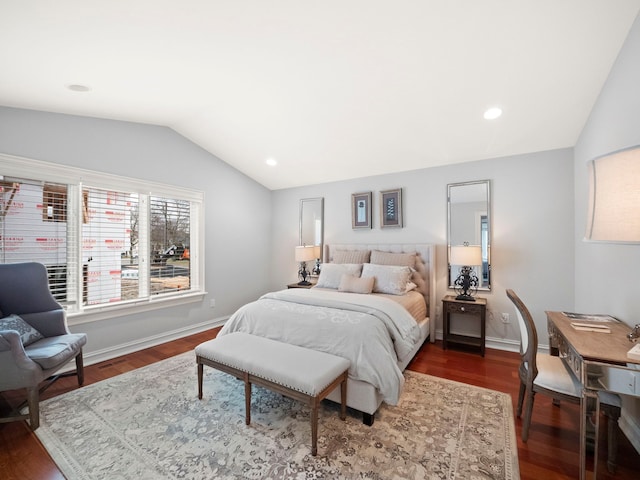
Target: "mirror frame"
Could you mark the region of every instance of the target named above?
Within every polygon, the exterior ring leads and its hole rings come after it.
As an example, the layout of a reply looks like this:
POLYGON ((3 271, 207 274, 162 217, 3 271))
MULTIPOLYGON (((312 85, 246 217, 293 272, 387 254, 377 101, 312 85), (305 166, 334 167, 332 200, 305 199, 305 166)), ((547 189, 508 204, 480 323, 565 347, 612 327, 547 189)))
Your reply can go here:
MULTIPOLYGON (((486 281, 483 280, 477 290, 480 291, 491 291, 491 260, 490 256, 491 236, 492 227, 491 222, 491 189, 490 180, 480 180, 476 181, 447 184, 447 246, 448 288, 453 289, 454 287, 455 275, 452 275, 452 269, 450 260, 452 233, 452 222, 451 201, 452 189, 466 186, 479 185, 486 185, 486 213, 487 225, 486 246, 482 244, 484 256, 486 253, 486 281)), ((482 237, 482 232, 480 232, 481 244, 483 243, 482 237)), ((485 270, 485 266, 483 261, 483 270, 485 270)))
MULTIPOLYGON (((303 226, 305 215, 304 216, 305 206, 309 207, 314 206, 317 210, 319 206, 320 226, 319 238, 320 254, 320 261, 322 262, 323 258, 324 230, 324 197, 316 197, 314 198, 305 198, 300 200, 299 209, 299 240, 298 245, 306 245, 303 241, 303 231, 305 231, 304 224, 303 226)), ((308 242, 307 245, 311 245, 308 242)), ((314 242, 313 245, 317 245, 314 242)))

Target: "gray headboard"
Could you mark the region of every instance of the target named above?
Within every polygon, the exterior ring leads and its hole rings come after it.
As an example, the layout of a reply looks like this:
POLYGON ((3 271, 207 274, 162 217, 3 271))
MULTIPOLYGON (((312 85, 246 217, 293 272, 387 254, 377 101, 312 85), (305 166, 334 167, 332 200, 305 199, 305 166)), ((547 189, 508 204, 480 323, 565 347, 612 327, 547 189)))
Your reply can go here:
POLYGON ((422 293, 425 298, 429 318, 430 338, 430 342, 435 342, 436 332, 436 316, 435 312, 437 301, 435 297, 435 246, 431 244, 325 244, 324 261, 328 263, 333 262, 333 252, 340 250, 378 250, 386 252, 401 253, 416 253, 416 265, 417 279, 418 290, 422 293))

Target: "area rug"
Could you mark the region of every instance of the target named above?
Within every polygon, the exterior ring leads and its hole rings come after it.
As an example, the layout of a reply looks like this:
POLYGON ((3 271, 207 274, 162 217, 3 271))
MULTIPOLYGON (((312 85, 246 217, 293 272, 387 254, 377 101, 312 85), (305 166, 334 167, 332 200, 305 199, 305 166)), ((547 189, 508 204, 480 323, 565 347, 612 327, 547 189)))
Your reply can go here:
POLYGON ((365 426, 356 412, 350 412, 346 421, 339 420, 339 405, 323 401, 318 432, 318 456, 311 456, 310 410, 305 405, 254 385, 251 425, 244 425, 244 384, 231 376, 205 367, 204 398, 198 401, 195 354, 189 352, 41 402, 41 427, 35 432, 64 475, 70 479, 257 479, 519 479, 519 474, 512 406, 509 395, 409 371, 405 372, 406 383, 399 405, 394 407, 383 404, 372 427, 365 426))

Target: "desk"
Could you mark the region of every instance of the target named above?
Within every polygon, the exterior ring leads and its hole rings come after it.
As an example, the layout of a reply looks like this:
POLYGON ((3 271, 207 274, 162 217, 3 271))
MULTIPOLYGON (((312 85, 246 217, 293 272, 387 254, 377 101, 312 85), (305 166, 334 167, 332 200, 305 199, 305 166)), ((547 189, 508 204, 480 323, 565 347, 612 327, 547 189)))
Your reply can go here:
POLYGON ((581 382, 583 389, 580 405, 580 479, 584 480, 586 476, 586 440, 587 400, 592 398, 596 406, 595 429, 596 439, 594 449, 594 480, 597 473, 597 451, 599 427, 599 408, 598 391, 603 390, 615 393, 640 397, 640 362, 629 360, 626 353, 634 345, 629 342, 626 335, 632 330, 622 322, 612 322, 605 324, 611 328, 611 333, 580 331, 573 328, 570 322, 579 320, 569 318, 561 312, 547 312, 550 353, 559 355, 581 382))

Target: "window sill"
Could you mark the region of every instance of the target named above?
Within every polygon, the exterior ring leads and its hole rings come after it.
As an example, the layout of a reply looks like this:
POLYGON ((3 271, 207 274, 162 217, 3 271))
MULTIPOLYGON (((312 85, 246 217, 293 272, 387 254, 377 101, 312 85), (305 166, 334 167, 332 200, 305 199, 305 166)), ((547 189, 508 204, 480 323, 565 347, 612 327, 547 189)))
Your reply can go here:
POLYGON ((176 296, 154 297, 150 299, 140 300, 128 303, 124 303, 117 305, 105 305, 85 307, 84 311, 80 313, 67 313, 68 325, 78 325, 122 316, 135 314, 170 307, 194 303, 202 301, 207 292, 202 291, 187 293, 176 296))

